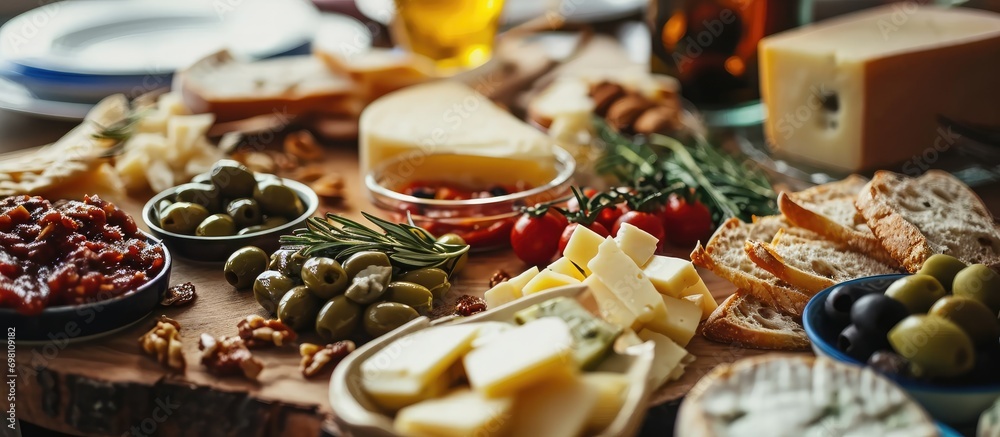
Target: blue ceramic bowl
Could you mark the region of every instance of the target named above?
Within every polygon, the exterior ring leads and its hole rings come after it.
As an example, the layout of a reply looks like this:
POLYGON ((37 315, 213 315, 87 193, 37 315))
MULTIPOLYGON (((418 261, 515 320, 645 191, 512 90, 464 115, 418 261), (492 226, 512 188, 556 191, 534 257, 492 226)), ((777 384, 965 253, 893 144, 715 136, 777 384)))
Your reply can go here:
MULTIPOLYGON (((991 406, 1000 396, 1000 384, 973 386, 966 385, 954 386, 927 383, 893 375, 887 375, 903 388, 935 418, 946 423, 960 425, 974 424, 982 412, 991 406)), ((815 354, 843 362, 858 365, 865 364, 838 350, 835 345, 840 331, 835 323, 829 319, 824 310, 825 301, 836 286, 818 292, 808 303, 803 314, 803 323, 815 354)), ((850 285, 884 290, 894 281, 908 275, 900 274, 867 277, 848 281, 838 285, 850 285)))

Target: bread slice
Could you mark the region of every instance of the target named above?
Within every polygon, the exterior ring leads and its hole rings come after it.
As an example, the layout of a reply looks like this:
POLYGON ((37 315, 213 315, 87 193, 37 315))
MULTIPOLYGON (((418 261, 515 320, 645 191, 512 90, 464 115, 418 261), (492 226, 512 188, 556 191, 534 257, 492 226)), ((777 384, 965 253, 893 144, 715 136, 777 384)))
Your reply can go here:
POLYGON ((744 248, 747 241, 771 241, 780 229, 787 227, 788 223, 780 216, 767 216, 755 217, 753 223, 745 223, 736 218, 732 218, 723 223, 704 247, 699 243, 691 254, 691 259, 695 264, 708 269, 756 297, 765 304, 799 318, 810 296, 755 264, 747 255, 744 248))
POLYGON ((320 59, 308 55, 283 57, 252 62, 243 62, 236 59, 227 51, 222 51, 203 58, 177 74, 174 81, 174 89, 179 90, 187 107, 194 113, 214 112, 219 122, 239 120, 267 114, 276 114, 286 118, 311 113, 358 116, 363 103, 357 95, 357 85, 347 76, 331 72, 320 59))
POLYGON ((893 257, 910 272, 916 272, 929 256, 940 253, 949 254, 967 263, 981 263, 1000 270, 1000 228, 982 201, 969 187, 947 172, 932 170, 919 177, 913 178, 887 171, 879 171, 863 189, 856 200, 856 206, 876 236, 893 257))
POLYGON ((759 299, 744 290, 737 290, 734 294, 728 297, 710 316, 701 327, 702 335, 713 341, 760 349, 783 350, 801 350, 808 349, 810 343, 801 324, 793 316, 782 313, 766 305, 759 299))
POLYGON ((841 282, 861 277, 901 272, 896 263, 886 264, 867 253, 858 251, 844 243, 822 239, 818 234, 792 234, 780 229, 770 244, 759 241, 747 241, 745 247, 748 257, 758 266, 766 270, 785 282, 805 291, 810 295, 841 282))
POLYGON ((864 217, 854 208, 854 201, 868 180, 858 175, 852 175, 842 180, 820 185, 794 193, 780 192, 778 199, 778 205, 781 212, 792 225, 813 231, 827 239, 845 244, 855 251, 864 253, 884 264, 893 265, 898 264, 868 227, 864 217))

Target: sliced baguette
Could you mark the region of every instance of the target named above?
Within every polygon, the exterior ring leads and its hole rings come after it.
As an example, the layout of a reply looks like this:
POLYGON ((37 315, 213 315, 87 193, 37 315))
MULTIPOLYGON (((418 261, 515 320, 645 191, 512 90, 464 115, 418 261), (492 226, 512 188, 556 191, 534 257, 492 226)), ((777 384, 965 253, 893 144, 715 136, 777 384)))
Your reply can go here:
POLYGON ((713 341, 760 349, 785 350, 800 350, 807 349, 810 343, 801 324, 793 316, 782 313, 766 305, 752 294, 738 289, 734 294, 728 297, 710 316, 702 325, 702 335, 713 341))
POLYGON ((748 257, 758 266, 766 270, 782 280, 805 291, 811 295, 841 282, 861 277, 901 272, 894 261, 892 266, 881 262, 867 253, 860 252, 843 243, 823 239, 818 234, 814 234, 817 238, 812 238, 801 233, 794 235, 780 229, 770 244, 759 241, 747 241, 745 247, 748 257))
POLYGON ((792 225, 812 231, 822 236, 826 239, 846 244, 855 251, 864 253, 884 264, 893 265, 898 264, 868 227, 864 217, 854 208, 854 203, 859 193, 868 181, 859 175, 852 175, 842 180, 817 186, 794 193, 780 192, 778 199, 778 205, 781 212, 792 225))
POLYGON ((736 218, 732 218, 723 223, 704 247, 699 243, 691 254, 691 259, 695 264, 708 269, 756 297, 764 303, 783 312, 799 317, 811 296, 756 265, 747 255, 744 248, 747 241, 770 241, 779 230, 787 226, 787 222, 780 216, 768 216, 755 218, 754 223, 745 223, 736 218))
POLYGON ((996 269, 1000 268, 1000 228, 981 200, 969 187, 947 172, 932 170, 919 177, 913 178, 887 171, 879 171, 863 189, 856 200, 856 206, 876 236, 893 257, 910 272, 918 271, 925 260, 932 255, 940 253, 951 255, 967 263, 981 263, 996 269))

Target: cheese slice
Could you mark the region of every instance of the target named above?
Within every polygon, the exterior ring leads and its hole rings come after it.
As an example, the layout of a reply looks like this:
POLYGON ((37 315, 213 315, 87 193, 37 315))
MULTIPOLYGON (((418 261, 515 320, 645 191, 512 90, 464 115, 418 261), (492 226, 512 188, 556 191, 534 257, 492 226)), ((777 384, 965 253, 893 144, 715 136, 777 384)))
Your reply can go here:
POLYGON ((634 313, 596 276, 592 275, 582 282, 587 285, 598 306, 599 313, 604 320, 626 329, 641 329, 642 323, 638 320, 638 316, 634 313))
POLYGON ((465 355, 463 362, 470 385, 476 390, 489 397, 499 397, 509 395, 552 377, 560 377, 577 371, 577 365, 572 355, 573 337, 567 324, 559 318, 547 317, 532 321, 517 328, 501 333, 495 338, 465 355))
POLYGON ((703 313, 702 317, 707 318, 719 305, 703 281, 699 281, 699 282, 685 289, 680 293, 682 298, 686 298, 694 296, 700 296, 703 298, 700 301, 703 313))
POLYGON ((418 379, 404 376, 385 376, 377 378, 368 378, 362 380, 364 391, 378 407, 388 412, 393 412, 413 404, 442 395, 448 391, 452 383, 456 381, 461 374, 460 370, 457 366, 429 381, 422 381, 418 379))
POLYGON ((561 257, 545 268, 569 276, 570 276, 582 281, 587 277, 584 274, 572 261, 565 257, 561 257))
POLYGON ((659 294, 639 267, 626 255, 621 250, 613 239, 609 238, 600 244, 598 254, 587 264, 594 274, 632 313, 636 314, 638 322, 643 326, 661 332, 667 331, 669 328, 666 324, 667 315, 665 306, 659 294))
POLYGON ((597 387, 586 383, 577 377, 566 380, 557 379, 547 381, 524 391, 516 399, 511 432, 512 436, 576 437, 582 435, 588 423, 591 413, 598 404, 600 394, 597 387))
POLYGON ((767 107, 766 133, 769 144, 778 154, 819 167, 845 172, 900 165, 903 173, 918 174, 937 160, 941 153, 953 147, 959 136, 949 129, 939 127, 938 115, 972 124, 1000 126, 1000 86, 995 82, 1000 73, 1000 14, 972 9, 893 4, 869 9, 769 36, 759 43, 762 98, 767 107))
POLYGON ((588 277, 591 273, 589 266, 590 261, 597 255, 599 246, 604 242, 605 238, 590 229, 583 226, 577 226, 574 230, 564 249, 563 256, 584 269, 584 274, 588 277))
POLYGON ((660 295, 666 308, 667 316, 665 323, 665 328, 661 333, 669 337, 683 347, 687 345, 693 337, 699 323, 702 318, 702 307, 687 300, 674 298, 666 295, 660 295))
POLYGON ((697 295, 684 296, 683 299, 688 301, 694 304, 699 307, 702 311, 702 317, 701 315, 702 320, 706 319, 711 313, 706 314, 703 310, 704 306, 703 299, 704 301, 704 296, 700 294, 695 294, 697 295))
POLYGON ((458 388, 443 397, 428 400, 406 407, 399 411, 394 422, 394 429, 402 435, 411 436, 462 437, 473 436, 499 436, 508 435, 510 414, 514 406, 514 397, 487 398, 478 393, 467 388, 458 388))
POLYGON ((527 295, 532 294, 562 286, 576 284, 582 282, 574 277, 570 276, 547 269, 540 272, 536 275, 526 284, 522 290, 522 295, 527 295))
POLYGON ((484 297, 487 304, 487 308, 491 309, 514 301, 522 296, 521 291, 513 286, 509 280, 500 283, 485 292, 484 297))
MULTIPOLYGON (((386 95, 369 104, 362 113, 359 121, 361 174, 365 174, 386 159, 399 155, 409 153, 416 157, 444 153, 516 159, 523 164, 522 172, 532 166, 552 167, 554 160, 552 142, 545 134, 521 121, 468 86, 454 81, 441 80, 413 86, 386 95)), ((413 164, 414 169, 422 166, 420 162, 413 164)))
POLYGON ((681 292, 688 288, 702 281, 695 268, 691 262, 685 259, 655 255, 649 261, 643 265, 643 272, 650 280, 659 293, 678 298, 682 297, 681 292))
POLYGON ((658 239, 652 235, 633 225, 628 223, 623 223, 615 237, 615 239, 621 249, 639 266, 643 266, 653 257, 659 243, 658 239))
POLYGON ((577 77, 560 77, 554 81, 535 97, 531 101, 528 108, 529 117, 543 127, 549 127, 555 118, 567 115, 586 115, 588 119, 593 118, 594 101, 589 97, 590 85, 585 79, 577 77))
POLYGON ((537 266, 533 266, 520 274, 512 278, 507 281, 509 283, 519 292, 523 289, 525 285, 539 273, 539 270, 537 266))
POLYGON ((582 379, 584 383, 596 389, 598 394, 598 401, 588 417, 586 429, 589 435, 598 434, 613 422, 624 403, 629 386, 629 380, 626 374, 614 372, 588 372, 583 375, 582 379))
POLYGON ((686 350, 668 337, 650 330, 645 329, 636 333, 643 341, 652 341, 654 345, 655 354, 650 375, 652 387, 658 387, 669 380, 672 373, 682 362, 689 355, 686 350))

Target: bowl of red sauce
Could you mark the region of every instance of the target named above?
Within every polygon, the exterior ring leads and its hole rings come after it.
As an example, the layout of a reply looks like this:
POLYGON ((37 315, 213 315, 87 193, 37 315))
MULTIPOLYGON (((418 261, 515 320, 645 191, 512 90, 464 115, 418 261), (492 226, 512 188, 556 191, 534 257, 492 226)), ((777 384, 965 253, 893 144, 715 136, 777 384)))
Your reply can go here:
POLYGON ((138 229, 132 217, 112 204, 96 196, 87 196, 82 200, 50 201, 42 197, 23 195, 0 199, 0 318, 18 341, 31 342, 77 340, 116 330, 141 320, 157 306, 168 285, 171 265, 170 254, 160 241, 138 229))
POLYGON ((569 153, 560 148, 554 148, 552 160, 531 160, 446 153, 401 155, 382 163, 365 177, 365 184, 374 205, 393 216, 396 221, 405 221, 408 214, 415 224, 438 236, 451 233, 459 235, 476 251, 497 249, 509 246, 510 232, 522 208, 540 203, 565 199, 571 196, 572 177, 575 170, 575 161, 569 153))

